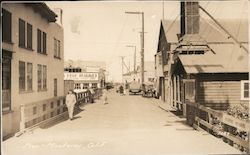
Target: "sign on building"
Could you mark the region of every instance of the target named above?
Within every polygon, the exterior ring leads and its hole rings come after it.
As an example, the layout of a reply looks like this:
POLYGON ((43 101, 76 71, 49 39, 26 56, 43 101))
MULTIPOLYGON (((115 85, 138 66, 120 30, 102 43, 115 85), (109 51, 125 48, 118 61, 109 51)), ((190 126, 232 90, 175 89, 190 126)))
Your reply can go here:
POLYGON ((90 80, 92 80, 90 81, 94 80, 98 81, 98 73, 64 73, 64 80, 80 80, 78 81, 84 80, 82 81, 87 80, 85 81, 90 80))

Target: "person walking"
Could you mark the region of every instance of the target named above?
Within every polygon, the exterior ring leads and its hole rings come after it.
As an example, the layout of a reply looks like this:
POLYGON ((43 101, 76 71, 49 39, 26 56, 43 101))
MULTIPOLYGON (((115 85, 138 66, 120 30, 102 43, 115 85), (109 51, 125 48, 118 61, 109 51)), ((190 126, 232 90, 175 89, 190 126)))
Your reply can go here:
POLYGON ((123 95, 124 91, 124 89, 122 85, 120 85, 119 90, 121 95, 123 95))
POLYGON ((94 103, 94 98, 95 92, 92 87, 90 90, 90 102, 93 103, 94 103))
POLYGON ((69 117, 70 120, 74 119, 73 118, 74 107, 76 103, 76 96, 74 95, 72 90, 70 90, 66 96, 66 105, 68 109, 69 117))
POLYGON ((109 104, 108 103, 107 99, 108 101, 107 94, 107 88, 104 88, 103 91, 103 102, 104 106, 105 104, 109 104))
POLYGON ((127 88, 125 84, 124 87, 123 95, 126 95, 126 90, 127 88))

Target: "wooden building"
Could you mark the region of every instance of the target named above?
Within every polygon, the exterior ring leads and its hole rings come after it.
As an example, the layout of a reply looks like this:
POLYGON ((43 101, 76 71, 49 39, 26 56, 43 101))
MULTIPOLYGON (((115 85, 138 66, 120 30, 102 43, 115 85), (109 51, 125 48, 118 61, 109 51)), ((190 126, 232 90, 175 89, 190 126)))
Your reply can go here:
MULTIPOLYGON (((161 91, 165 93, 165 101, 177 110, 182 110, 186 116, 186 104, 204 105, 216 109, 225 110, 232 104, 248 104, 249 100, 249 89, 248 74, 249 70, 248 63, 248 52, 247 52, 230 38, 227 33, 226 33, 211 20, 208 21, 199 19, 199 7, 197 7, 198 3, 193 3, 190 6, 187 1, 184 5, 181 6, 181 11, 184 7, 184 15, 180 16, 188 15, 191 9, 197 16, 190 16, 191 19, 183 18, 174 22, 163 20, 161 22, 157 54, 160 53, 162 58, 162 64, 164 79, 163 87, 161 91)), ((224 20, 218 20, 232 35, 236 36, 241 45, 247 48, 248 44, 248 26, 247 21, 242 21, 236 20, 232 21, 224 20)))

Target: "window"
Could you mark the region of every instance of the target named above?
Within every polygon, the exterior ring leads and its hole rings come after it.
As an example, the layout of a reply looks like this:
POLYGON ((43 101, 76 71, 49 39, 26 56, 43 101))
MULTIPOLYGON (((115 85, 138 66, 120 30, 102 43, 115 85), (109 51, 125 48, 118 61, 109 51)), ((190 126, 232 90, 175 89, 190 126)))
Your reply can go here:
MULTIPOLYGON (((56 98, 57 94, 57 79, 55 77, 54 82, 54 95, 56 98)), ((59 103, 60 105, 60 100, 59 103)))
POLYGON ((54 57, 59 58, 60 58, 60 41, 55 38, 54 39, 54 57))
POLYGON ((32 63, 28 63, 22 62, 24 61, 19 61, 19 89, 20 91, 24 91, 29 90, 27 91, 33 90, 33 67, 32 63), (25 65, 27 64, 27 66, 25 65), (27 86, 26 84, 27 82, 27 86))
POLYGON ((84 83, 83 85, 83 89, 87 89, 89 87, 89 83, 84 83))
POLYGON ((19 89, 20 91, 24 91, 25 89, 25 62, 19 61, 19 89))
POLYGON ((19 19, 19 46, 21 47, 25 47, 25 21, 21 19, 19 19))
POLYGON ((11 59, 3 57, 2 60, 2 89, 5 90, 9 90, 11 85, 11 59))
POLYGON ((199 50, 197 51, 182 51, 178 54, 185 55, 191 55, 193 54, 197 55, 204 54, 204 51, 199 50))
POLYGON ((45 32, 43 32, 39 29, 37 29, 37 52, 42 54, 46 54, 47 52, 46 47, 47 49, 47 44, 46 43, 47 37, 45 32))
POLYGON ((10 111, 11 109, 11 59, 9 58, 7 58, 3 56, 2 59, 2 111, 10 111))
POLYGON ((163 54, 159 53, 158 58, 159 65, 162 65, 162 55, 163 54))
POLYGON ((43 50, 42 50, 45 55, 46 53, 46 34, 47 33, 43 32, 43 42, 42 40, 43 46, 43 50))
POLYGON ((38 29, 37 32, 37 52, 41 53, 42 52, 41 47, 41 30, 38 29))
POLYGON ((249 100, 249 85, 250 81, 244 80, 242 81, 241 82, 241 100, 249 100))
POLYGON ((187 100, 191 102, 195 102, 195 80, 193 79, 186 79, 188 80, 184 80, 184 85, 185 93, 184 91, 185 95, 185 100, 187 100))
POLYGON ((38 64, 37 74, 38 84, 38 91, 45 90, 47 89, 47 67, 46 65, 42 65, 38 64))
POLYGON ((75 84, 74 88, 77 89, 81 89, 80 84, 81 83, 75 83, 75 84))
POLYGON ((32 25, 28 23, 27 24, 27 47, 28 49, 32 49, 32 25))
POLYGON ((37 68, 38 66, 37 70, 37 74, 38 84, 38 90, 42 90, 42 65, 38 64, 37 68))
POLYGON ((28 23, 27 24, 27 28, 24 26, 26 26, 26 22, 24 20, 20 19, 19 20, 19 46, 22 47, 30 49, 32 49, 32 25, 28 23), (27 32, 27 36, 26 34, 27 32), (26 42, 27 40, 27 44, 26 42))
POLYGON ((32 90, 33 86, 32 85, 32 77, 33 75, 32 76, 33 73, 32 69, 33 71, 33 67, 32 63, 27 63, 27 90, 32 90))
POLYGON ((92 83, 92 88, 97 88, 97 83, 92 83))
POLYGON ((43 65, 43 88, 44 90, 47 89, 47 66, 43 65))
POLYGON ((4 9, 2 9, 2 15, 3 13, 2 20, 4 21, 1 21, 5 24, 2 24, 2 34, 3 32, 2 40, 7 42, 11 42, 11 37, 12 33, 11 32, 11 13, 8 11, 4 9))

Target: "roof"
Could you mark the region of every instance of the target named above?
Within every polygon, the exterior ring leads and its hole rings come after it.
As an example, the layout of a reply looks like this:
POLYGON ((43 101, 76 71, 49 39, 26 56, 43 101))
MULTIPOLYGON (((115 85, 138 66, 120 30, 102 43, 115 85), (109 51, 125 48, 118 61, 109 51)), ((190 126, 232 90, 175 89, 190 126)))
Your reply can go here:
POLYGON ((215 52, 215 54, 211 52, 207 52, 203 55, 179 55, 179 59, 181 62, 187 74, 188 73, 240 73, 249 72, 248 55, 244 50, 233 44, 212 44, 214 45, 209 45, 215 52))
MULTIPOLYGON (((208 43, 221 42, 232 42, 232 40, 227 38, 226 33, 223 32, 214 22, 210 20, 206 20, 202 18, 200 20, 200 28, 199 33, 200 37, 204 38, 208 43)), ((219 23, 225 27, 233 36, 237 36, 237 39, 241 42, 247 42, 248 40, 248 22, 247 20, 233 19, 235 20, 225 19, 218 19, 219 23), (240 30, 238 27, 240 24, 240 30)), ((177 34, 181 33, 180 32, 180 20, 176 20, 174 23, 173 20, 163 20, 162 19, 161 24, 164 30, 168 42, 175 43, 179 42, 178 41, 177 34)))
MULTIPOLYGON (((227 37, 226 33, 219 28, 216 24, 208 24, 213 22, 209 21, 200 20, 200 27, 199 36, 196 35, 192 36, 186 36, 190 38, 185 40, 193 41, 204 39, 200 42, 206 41, 204 42, 213 50, 207 52, 203 55, 179 55, 179 59, 187 73, 242 73, 249 72, 249 57, 248 53, 241 48, 236 44, 234 44, 232 39, 227 37)), ((236 19, 234 20, 219 20, 220 23, 234 36, 241 42, 244 43, 242 45, 248 49, 248 22, 244 20, 241 21, 236 19), (240 29, 239 25, 240 23, 240 29)), ((171 29, 167 29, 171 23, 165 20, 162 23, 165 33, 168 42, 178 42, 177 35, 175 35, 179 33, 180 26, 179 25, 179 21, 177 21, 173 24, 171 29)))
POLYGON ((57 17, 56 13, 51 10, 45 3, 24 3, 25 5, 30 7, 33 8, 34 11, 38 13, 44 18, 45 18, 50 22, 54 22, 56 21, 56 17, 57 17))

